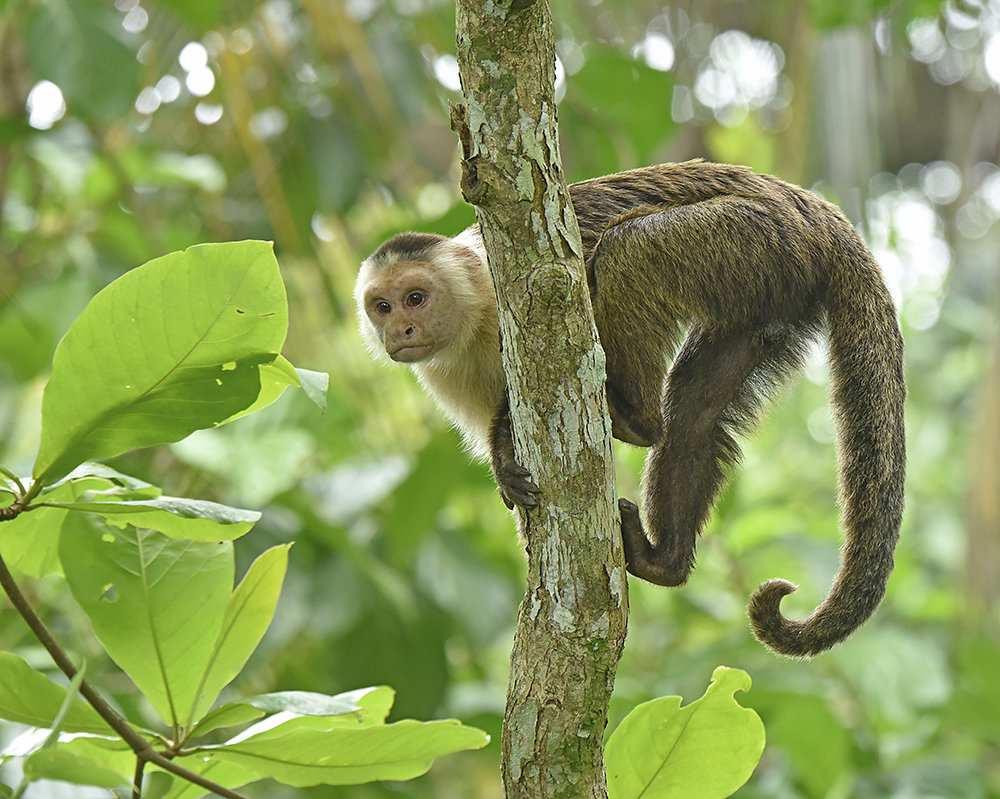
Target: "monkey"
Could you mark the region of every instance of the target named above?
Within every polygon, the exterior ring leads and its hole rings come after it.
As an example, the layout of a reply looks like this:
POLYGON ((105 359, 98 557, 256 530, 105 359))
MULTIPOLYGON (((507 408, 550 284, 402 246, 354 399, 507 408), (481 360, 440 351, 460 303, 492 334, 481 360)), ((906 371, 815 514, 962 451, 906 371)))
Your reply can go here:
MULTIPOLYGON (((840 566, 826 599, 804 620, 783 617, 779 602, 798 587, 784 579, 768 579, 753 592, 746 609, 754 634, 769 650, 788 657, 809 658, 845 639, 872 615, 885 594, 901 525, 905 468, 903 342, 893 301, 874 257, 840 209, 811 192, 750 168, 697 160, 640 168, 572 184, 568 191, 579 223, 587 282, 599 340, 606 355, 606 393, 614 438, 649 449, 642 479, 644 524, 637 505, 621 497, 619 507, 626 570, 636 577, 665 587, 685 584, 694 566, 696 542, 719 493, 741 456, 737 437, 749 433, 769 401, 802 365, 808 347, 824 333, 827 340, 832 404, 836 423, 843 544, 840 566)), ((355 292, 363 337, 374 355, 407 364, 459 430, 473 456, 489 461, 506 506, 536 507, 539 488, 515 458, 505 379, 501 364, 497 303, 478 224, 451 238, 429 233, 401 233, 382 244, 360 267, 355 292)))

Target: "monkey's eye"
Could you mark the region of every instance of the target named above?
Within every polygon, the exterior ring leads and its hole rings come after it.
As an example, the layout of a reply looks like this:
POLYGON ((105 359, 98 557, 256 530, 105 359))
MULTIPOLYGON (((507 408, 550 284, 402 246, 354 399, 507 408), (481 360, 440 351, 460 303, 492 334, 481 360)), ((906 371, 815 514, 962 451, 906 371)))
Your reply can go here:
POLYGON ((383 301, 379 301, 375 303, 374 308, 375 312, 381 315, 387 315, 391 310, 391 306, 389 302, 383 301))
POLYGON ((413 291, 407 295, 405 302, 408 307, 417 307, 423 304, 425 300, 425 294, 419 291, 413 291))

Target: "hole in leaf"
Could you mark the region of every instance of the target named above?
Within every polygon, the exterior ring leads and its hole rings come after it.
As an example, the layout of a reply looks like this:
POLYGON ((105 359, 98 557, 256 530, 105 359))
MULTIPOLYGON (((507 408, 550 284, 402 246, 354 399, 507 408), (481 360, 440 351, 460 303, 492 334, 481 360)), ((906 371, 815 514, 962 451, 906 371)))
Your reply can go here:
POLYGON ((105 585, 98 600, 113 603, 118 601, 118 595, 116 586, 112 583, 105 585))

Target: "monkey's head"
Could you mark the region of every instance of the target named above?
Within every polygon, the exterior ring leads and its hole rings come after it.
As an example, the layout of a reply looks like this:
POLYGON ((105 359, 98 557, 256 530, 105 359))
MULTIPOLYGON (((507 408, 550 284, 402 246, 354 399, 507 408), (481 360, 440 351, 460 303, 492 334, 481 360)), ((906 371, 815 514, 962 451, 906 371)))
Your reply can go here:
POLYGON ((489 277, 478 255, 459 241, 432 234, 404 233, 391 238, 362 263, 355 290, 362 332, 369 348, 376 356, 383 353, 395 362, 418 363, 461 348, 481 314, 475 313, 482 300, 480 293, 482 276, 489 277))

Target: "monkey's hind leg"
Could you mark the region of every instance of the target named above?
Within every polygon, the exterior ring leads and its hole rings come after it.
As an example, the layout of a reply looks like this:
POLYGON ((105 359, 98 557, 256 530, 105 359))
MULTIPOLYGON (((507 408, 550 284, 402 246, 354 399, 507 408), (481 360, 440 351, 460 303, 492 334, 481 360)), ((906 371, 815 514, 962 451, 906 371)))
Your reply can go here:
POLYGON ((662 443, 651 449, 645 467, 643 508, 649 523, 649 538, 644 531, 636 505, 620 499, 623 540, 629 572, 660 585, 683 585, 693 568, 696 541, 723 484, 726 470, 737 462, 741 453, 735 436, 747 431, 756 421, 764 401, 777 383, 801 364, 803 350, 815 327, 811 322, 792 325, 722 331, 694 328, 683 346, 670 373, 663 401, 665 433, 662 443))
POLYGON ((671 335, 674 331, 660 319, 624 318, 620 309, 613 301, 619 288, 602 285, 593 300, 594 314, 602 346, 605 352, 607 369, 606 391, 614 438, 636 446, 651 447, 663 438, 662 415, 660 404, 666 372, 666 353, 671 353, 676 346, 671 335))
POLYGON ((751 372, 763 356, 763 343, 756 331, 715 332, 696 326, 687 338, 671 370, 662 403, 665 430, 662 441, 649 450, 644 477, 644 509, 650 524, 650 538, 645 534, 637 507, 627 500, 620 500, 623 539, 628 569, 634 575, 659 585, 682 585, 693 567, 696 538, 707 517, 723 480, 723 466, 733 463, 740 453, 731 431, 735 424, 728 411, 751 372))

